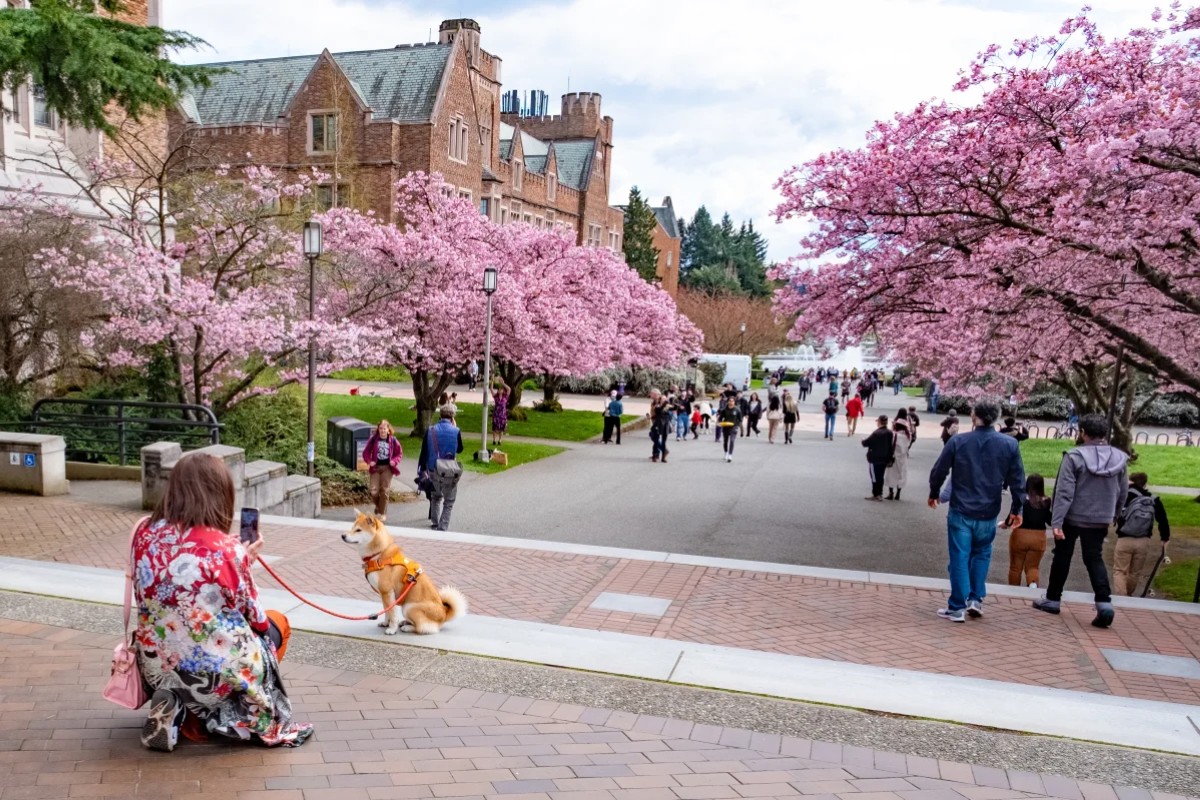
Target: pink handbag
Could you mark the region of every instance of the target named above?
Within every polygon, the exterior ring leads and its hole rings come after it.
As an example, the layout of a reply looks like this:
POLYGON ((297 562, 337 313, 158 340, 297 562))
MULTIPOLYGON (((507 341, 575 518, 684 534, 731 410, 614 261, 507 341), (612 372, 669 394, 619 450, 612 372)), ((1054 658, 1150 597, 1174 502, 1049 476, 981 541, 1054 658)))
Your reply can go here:
POLYGON ((111 675, 102 693, 104 698, 123 707, 135 710, 141 707, 148 700, 137 663, 136 653, 131 644, 129 629, 132 593, 133 559, 132 543, 137 531, 148 518, 146 517, 136 523, 131 533, 129 550, 130 554, 129 567, 126 577, 124 596, 124 632, 122 640, 114 648, 111 675))

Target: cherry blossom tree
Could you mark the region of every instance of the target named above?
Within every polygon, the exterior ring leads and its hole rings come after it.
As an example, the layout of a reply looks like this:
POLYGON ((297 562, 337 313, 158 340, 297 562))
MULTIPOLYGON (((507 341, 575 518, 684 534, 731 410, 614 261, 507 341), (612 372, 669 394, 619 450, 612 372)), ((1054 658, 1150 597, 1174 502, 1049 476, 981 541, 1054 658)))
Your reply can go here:
POLYGON ((1012 379, 1027 390, 1036 381, 1087 365, 1112 363, 1118 356, 1165 387, 1200 400, 1200 117, 1200 69, 1195 10, 1163 17, 1121 39, 1105 40, 1085 14, 1065 22, 1057 35, 1017 41, 1006 51, 994 46, 977 56, 954 88, 968 97, 962 105, 932 101, 873 126, 863 147, 827 153, 786 172, 776 185, 784 195, 776 218, 809 217, 816 223, 797 256, 773 275, 788 283, 775 296, 779 311, 799 314, 791 337, 833 338, 845 345, 873 333, 895 357, 914 361, 949 387, 996 388, 1012 379))

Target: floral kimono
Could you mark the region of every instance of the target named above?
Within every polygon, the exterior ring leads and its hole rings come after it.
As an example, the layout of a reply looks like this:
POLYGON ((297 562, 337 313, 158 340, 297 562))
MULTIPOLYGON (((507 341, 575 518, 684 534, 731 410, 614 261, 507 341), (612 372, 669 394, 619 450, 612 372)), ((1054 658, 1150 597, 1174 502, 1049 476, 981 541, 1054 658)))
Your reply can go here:
POLYGON ((254 735, 267 745, 297 745, 311 733, 311 725, 292 722, 292 709, 279 674, 275 648, 266 634, 270 625, 265 611, 259 604, 246 551, 238 540, 217 529, 198 527, 183 531, 162 520, 144 525, 133 538, 134 584, 139 619, 135 638, 141 674, 153 691, 160 688, 174 690, 202 730, 232 738, 249 739, 254 735))

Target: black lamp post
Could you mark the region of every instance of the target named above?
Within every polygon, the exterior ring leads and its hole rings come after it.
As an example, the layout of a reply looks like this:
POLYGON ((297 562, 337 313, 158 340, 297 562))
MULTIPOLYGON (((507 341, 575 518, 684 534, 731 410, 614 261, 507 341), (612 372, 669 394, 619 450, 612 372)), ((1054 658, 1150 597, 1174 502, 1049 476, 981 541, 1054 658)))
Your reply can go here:
POLYGON ((482 426, 481 449, 477 455, 477 460, 483 462, 490 462, 490 456, 487 444, 488 426, 488 405, 490 397, 490 366, 492 319, 492 296, 497 288, 498 271, 494 266, 488 266, 484 270, 482 289, 486 296, 486 311, 485 344, 483 375, 482 426))
MULTIPOLYGON (((315 338, 310 334, 308 345, 307 417, 307 446, 306 451, 307 475, 311 477, 315 472, 315 394, 316 348, 315 338)), ((316 287, 315 268, 316 259, 320 257, 323 247, 322 225, 318 222, 311 220, 304 223, 302 240, 304 254, 309 263, 309 302, 308 317, 310 322, 315 321, 315 291, 316 287)))

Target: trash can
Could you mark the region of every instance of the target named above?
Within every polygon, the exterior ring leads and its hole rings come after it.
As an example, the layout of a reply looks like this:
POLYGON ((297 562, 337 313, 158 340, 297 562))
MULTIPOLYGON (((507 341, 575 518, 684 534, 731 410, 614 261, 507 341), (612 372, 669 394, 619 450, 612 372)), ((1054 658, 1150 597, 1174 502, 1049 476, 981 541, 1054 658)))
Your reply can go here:
POLYGON ((327 452, 329 457, 348 469, 357 471, 360 467, 361 459, 366 442, 374 428, 371 424, 353 417, 340 416, 327 419, 327 452))

